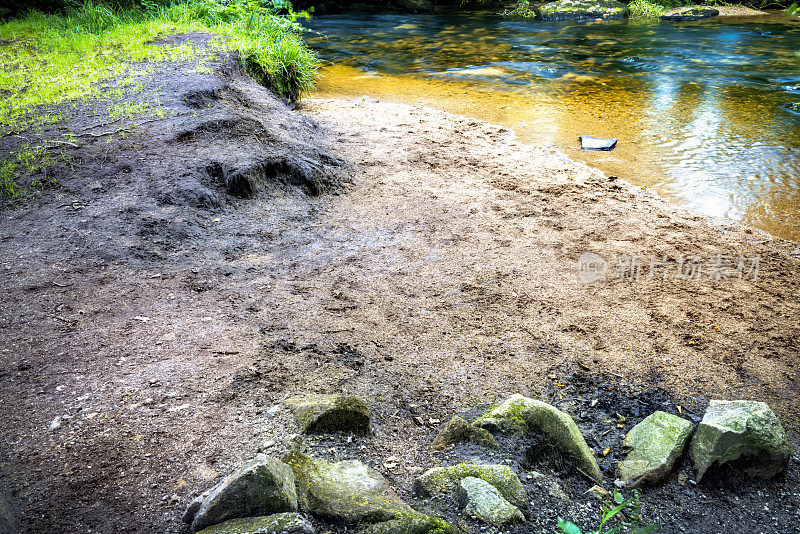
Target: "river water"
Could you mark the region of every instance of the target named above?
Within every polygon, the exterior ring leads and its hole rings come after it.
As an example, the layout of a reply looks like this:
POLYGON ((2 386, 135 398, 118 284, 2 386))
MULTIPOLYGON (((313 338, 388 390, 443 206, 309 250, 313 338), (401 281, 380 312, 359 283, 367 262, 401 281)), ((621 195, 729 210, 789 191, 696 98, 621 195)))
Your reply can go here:
POLYGON ((555 147, 602 170, 659 193, 682 206, 709 216, 739 220, 783 238, 800 240, 800 116, 785 106, 800 99, 800 23, 776 15, 757 18, 731 18, 680 24, 653 21, 549 22, 511 20, 491 14, 407 15, 352 13, 317 17, 307 22, 306 39, 326 63, 319 85, 321 96, 371 96, 390 101, 422 103, 510 127, 526 142, 555 147), (618 148, 610 152, 580 151, 578 135, 619 138, 618 148))

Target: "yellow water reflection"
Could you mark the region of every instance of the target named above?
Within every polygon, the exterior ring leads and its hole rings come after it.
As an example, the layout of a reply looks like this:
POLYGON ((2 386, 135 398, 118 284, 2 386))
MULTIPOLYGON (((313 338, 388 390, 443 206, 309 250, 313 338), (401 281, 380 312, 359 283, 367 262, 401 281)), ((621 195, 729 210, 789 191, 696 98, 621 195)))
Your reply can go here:
MULTIPOLYGON (((784 183, 775 183, 775 178, 736 176, 731 181, 743 190, 706 191, 703 187, 703 173, 717 165, 725 165, 714 141, 719 138, 722 118, 736 117, 737 127, 750 124, 755 131, 767 115, 775 112, 775 107, 757 98, 730 98, 730 89, 716 87, 706 82, 672 83, 666 77, 654 86, 643 77, 610 77, 603 79, 594 76, 566 73, 551 82, 558 85, 559 91, 496 91, 486 81, 504 74, 501 66, 464 68, 454 80, 454 70, 448 70, 449 80, 428 76, 377 74, 337 63, 322 70, 317 93, 324 97, 355 97, 364 95, 392 102, 426 105, 511 128, 524 141, 535 145, 560 149, 570 156, 635 184, 653 189, 676 204, 692 207, 712 216, 727 215, 736 195, 752 196, 739 215, 745 222, 786 239, 800 240, 800 195, 795 183, 798 177, 789 175, 784 183), (579 150, 579 135, 620 139, 617 148, 609 153, 579 150), (697 176, 698 195, 691 191, 693 176, 697 176), (666 137, 675 132, 680 133, 673 138, 666 137)), ((730 157, 738 159, 732 170, 747 166, 748 147, 733 146, 730 157)), ((753 147, 762 151, 759 155, 769 157, 772 146, 753 147)), ((795 161, 786 168, 790 174, 795 161)))

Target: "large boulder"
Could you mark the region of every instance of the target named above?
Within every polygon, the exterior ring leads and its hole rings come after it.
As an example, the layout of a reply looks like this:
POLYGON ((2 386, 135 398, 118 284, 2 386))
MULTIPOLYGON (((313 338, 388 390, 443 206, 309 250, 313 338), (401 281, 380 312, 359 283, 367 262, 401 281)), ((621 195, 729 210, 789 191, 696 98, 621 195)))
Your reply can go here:
POLYGON ((282 513, 263 517, 255 517, 232 519, 220 524, 214 525, 203 530, 198 534, 315 534, 315 528, 298 513, 282 513))
POLYGON ((431 496, 457 490, 461 480, 468 477, 478 478, 487 482, 496 488, 507 501, 523 510, 527 510, 528 503, 525 489, 517 476, 510 467, 504 465, 463 463, 457 465, 433 468, 422 474, 415 482, 417 490, 424 495, 431 496))
POLYGON ((443 425, 438 434, 430 446, 436 450, 442 450, 459 442, 466 441, 476 443, 491 448, 496 449, 500 447, 494 437, 487 430, 473 426, 459 416, 455 416, 443 425))
POLYGON ((197 531, 231 519, 260 516, 286 512, 297 512, 298 506, 294 477, 289 466, 273 458, 261 455, 243 465, 238 471, 225 479, 203 495, 191 503, 184 516, 184 521, 191 524, 193 530, 197 531))
POLYGON ((644 419, 630 430, 623 441, 623 446, 632 449, 624 461, 619 464, 621 482, 630 487, 648 483, 653 484, 657 483, 664 479, 671 471, 683 452, 691 434, 693 427, 691 422, 677 416, 660 411, 656 411, 644 419))
POLYGON ((629 13, 629 9, 627 5, 613 0, 560 0, 545 4, 539 7, 539 14, 541 19, 546 20, 584 20, 607 19, 622 19, 627 17, 629 13))
POLYGON ((290 398, 284 402, 293 414, 296 423, 300 428, 302 432, 329 431, 350 431, 360 433, 368 433, 370 426, 370 410, 363 400, 355 396, 331 394, 330 395, 310 394, 290 398))
POLYGON ((785 431, 777 417, 767 404, 762 402, 741 400, 729 401, 720 401, 711 401, 690 445, 690 454, 697 472, 697 481, 701 480, 709 467, 715 464, 720 465, 730 462, 739 461, 745 472, 756 478, 770 479, 785 471, 791 456, 791 451, 785 431))
POLYGON ((594 454, 575 423, 569 415, 543 402, 516 394, 487 412, 475 421, 473 425, 493 431, 514 432, 526 432, 533 430, 540 432, 559 449, 572 457, 577 468, 593 480, 600 481, 602 476, 594 454))
POLYGON ((470 517, 474 517, 486 523, 500 527, 517 521, 524 522, 525 518, 521 511, 515 506, 509 503, 495 487, 482 479, 471 477, 465 477, 460 482, 460 493, 466 501, 465 513, 470 517))

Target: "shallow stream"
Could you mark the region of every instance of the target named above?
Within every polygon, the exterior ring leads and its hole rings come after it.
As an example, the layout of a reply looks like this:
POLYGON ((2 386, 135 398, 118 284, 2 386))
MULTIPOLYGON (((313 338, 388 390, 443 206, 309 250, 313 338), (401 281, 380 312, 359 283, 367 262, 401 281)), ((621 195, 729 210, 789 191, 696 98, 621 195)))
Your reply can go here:
POLYGON ((555 147, 623 179, 647 187, 685 207, 710 216, 740 220, 784 238, 800 240, 800 116, 785 106, 800 99, 800 23, 776 15, 754 18, 724 18, 694 23, 661 23, 656 21, 548 22, 511 20, 491 14, 410 15, 352 13, 317 17, 308 22, 307 41, 327 63, 319 87, 322 96, 369 96, 398 102, 422 103, 510 127, 526 142, 555 147), (618 147, 610 152, 580 151, 578 135, 619 138, 618 147))

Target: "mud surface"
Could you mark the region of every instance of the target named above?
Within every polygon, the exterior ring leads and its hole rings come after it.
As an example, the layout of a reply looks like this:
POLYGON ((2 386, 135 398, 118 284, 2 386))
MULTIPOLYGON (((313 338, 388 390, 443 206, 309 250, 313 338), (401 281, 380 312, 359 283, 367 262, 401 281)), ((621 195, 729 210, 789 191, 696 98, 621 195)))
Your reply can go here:
MULTIPOLYGON (((331 458, 359 458, 383 472, 405 497, 413 501, 413 477, 419 469, 462 458, 490 459, 485 451, 466 448, 432 456, 428 447, 440 423, 517 392, 550 400, 572 413, 598 453, 609 447, 605 485, 609 488, 622 434, 654 408, 699 417, 710 398, 751 398, 769 402, 785 423, 795 447, 798 439, 798 260, 795 246, 740 228, 719 228, 557 153, 519 144, 508 130, 427 108, 358 100, 307 99, 302 112, 292 112, 222 61, 214 74, 188 74, 178 65, 154 73, 168 117, 132 127, 125 137, 105 136, 74 151, 73 163, 39 202, 2 212, 0 221, 1 471, 20 504, 24 532, 182 532, 179 517, 191 498, 259 450, 278 455, 294 426, 279 401, 297 393, 342 391, 361 395, 373 409, 374 436, 310 439, 311 452, 331 458), (758 277, 686 280, 668 276, 615 278, 617 256, 760 256, 758 277), (586 286, 577 278, 578 257, 589 250, 611 261, 607 278, 586 286), (230 176, 253 178, 253 195, 230 188, 230 176), (627 419, 618 429, 617 412, 627 419)), ((666 532, 792 532, 798 521, 798 464, 793 461, 786 479, 767 484, 745 480, 732 471, 711 475, 698 487, 676 473, 665 486, 643 492, 645 521, 662 521, 666 532)), ((508 460, 527 483, 535 514, 526 531, 550 531, 558 514, 586 523, 598 517, 597 502, 584 493, 591 485, 549 455, 530 455, 524 443, 506 442, 494 459, 508 460), (531 468, 554 480, 571 501, 565 502, 531 468)))

